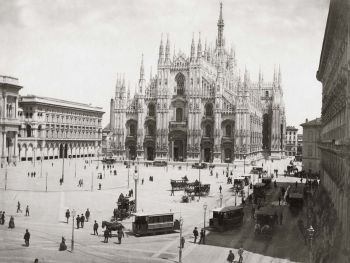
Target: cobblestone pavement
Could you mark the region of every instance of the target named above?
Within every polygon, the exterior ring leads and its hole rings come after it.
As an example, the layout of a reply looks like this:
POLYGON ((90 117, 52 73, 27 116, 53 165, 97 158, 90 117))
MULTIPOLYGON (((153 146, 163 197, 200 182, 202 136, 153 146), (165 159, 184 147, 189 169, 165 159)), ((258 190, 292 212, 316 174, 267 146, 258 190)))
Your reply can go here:
MULTIPOLYGON (((127 229, 122 245, 116 244, 116 237, 112 238, 108 244, 103 243, 102 231, 100 226, 99 236, 93 236, 92 223, 96 219, 101 227, 101 221, 110 219, 118 197, 120 193, 126 193, 134 187, 133 172, 134 166, 129 171, 129 189, 128 187, 128 171, 123 164, 116 164, 111 172, 102 169, 102 164, 96 169, 97 164, 96 160, 91 160, 92 164, 85 164, 83 160, 74 161, 65 160, 64 171, 64 183, 60 187, 59 180, 62 175, 63 160, 47 160, 42 163, 21 163, 14 167, 0 169, 0 210, 6 211, 6 225, 0 225, 0 262, 33 262, 34 258, 39 258, 39 262, 173 262, 178 260, 178 253, 179 233, 141 237, 135 237, 129 231, 131 227, 132 218, 122 221, 127 229), (75 245, 73 253, 58 251, 59 244, 63 235, 66 239, 66 243, 70 249, 72 230, 72 222, 65 223, 64 213, 67 208, 76 210, 79 214, 84 213, 87 207, 91 212, 90 222, 86 223, 84 229, 74 230, 75 245), (25 229, 29 229, 31 236, 29 248, 23 246, 24 242, 23 237, 25 229), (7 229, 8 221, 11 214, 15 219, 16 229, 7 229), (23 213, 16 213, 17 201, 20 201, 23 213), (30 216, 26 217, 23 212, 28 204, 30 209, 30 216), (28 172, 36 172, 36 178, 28 177, 28 172), (84 183, 83 187, 77 187, 79 179, 83 179, 84 183), (104 180, 97 179, 97 173, 102 173, 104 180), (102 190, 98 190, 98 183, 102 183, 102 190), (114 170, 118 171, 116 176, 112 175, 114 170)), ((219 207, 219 186, 222 185, 224 197, 223 201, 224 205, 234 205, 234 197, 230 189, 231 185, 226 185, 226 178, 222 172, 226 167, 216 167, 213 176, 209 176, 209 169, 199 171, 183 165, 180 171, 177 166, 170 165, 168 169, 161 167, 146 167, 140 165, 140 179, 144 178, 144 185, 138 184, 138 210, 146 212, 174 212, 176 218, 183 217, 184 221, 183 229, 186 243, 183 255, 183 262, 224 262, 228 252, 227 246, 220 247, 214 246, 198 246, 191 243, 193 226, 201 227, 203 223, 203 204, 208 203, 207 225, 212 209, 219 207), (175 192, 175 196, 170 196, 170 179, 178 179, 186 174, 191 182, 199 178, 201 172, 201 182, 211 184, 211 190, 209 196, 198 199, 189 203, 180 203, 182 192, 175 192), (151 174, 155 178, 152 183, 148 179, 151 174), (219 174, 219 178, 214 177, 217 170, 219 174)), ((291 262, 283 259, 267 257, 249 252, 245 252, 245 257, 251 262, 291 262)), ((264 166, 272 171, 277 168, 282 172, 288 163, 288 159, 264 163, 264 166)), ((239 175, 243 173, 243 167, 230 166, 234 171, 234 175, 239 175)), ((278 181, 295 181, 295 178, 279 177, 278 181)), ((246 165, 246 172, 250 171, 250 167, 246 165)))

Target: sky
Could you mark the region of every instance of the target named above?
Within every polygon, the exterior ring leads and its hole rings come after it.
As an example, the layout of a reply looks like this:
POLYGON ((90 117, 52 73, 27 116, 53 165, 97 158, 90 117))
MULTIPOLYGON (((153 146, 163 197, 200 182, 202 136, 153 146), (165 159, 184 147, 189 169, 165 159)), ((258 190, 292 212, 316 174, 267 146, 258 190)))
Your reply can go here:
MULTIPOLYGON (((109 122, 109 105, 115 89, 117 74, 125 74, 126 83, 130 83, 132 94, 138 81, 141 57, 144 53, 145 75, 149 76, 151 67, 156 72, 160 39, 162 34, 164 39, 169 35, 172 54, 174 48, 189 54, 193 34, 197 43, 200 31, 203 46, 206 40, 214 46, 217 33, 217 22, 219 14, 219 1, 214 0, 63 0, 0 0, 0 75, 17 77, 22 86, 21 95, 31 94, 88 103, 104 108, 103 126, 109 122)), ((263 73, 265 81, 272 81, 274 67, 281 67, 283 88, 287 119, 287 125, 299 126, 306 118, 310 120, 320 116, 322 84, 316 78, 330 0, 227 0, 223 2, 224 33, 227 48, 234 45, 239 68, 248 68, 252 80, 257 80, 260 67, 263 73)))

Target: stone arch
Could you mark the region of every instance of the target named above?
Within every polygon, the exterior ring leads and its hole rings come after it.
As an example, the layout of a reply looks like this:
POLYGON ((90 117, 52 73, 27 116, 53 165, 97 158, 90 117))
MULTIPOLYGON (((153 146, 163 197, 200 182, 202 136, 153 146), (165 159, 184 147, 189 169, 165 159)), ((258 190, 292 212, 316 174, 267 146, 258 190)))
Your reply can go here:
POLYGON ((137 135, 137 121, 133 119, 129 119, 126 123, 127 136, 129 136, 136 137, 137 135))
POLYGON ((18 158, 22 161, 26 161, 27 159, 26 152, 27 154, 27 146, 24 142, 24 145, 23 143, 19 149, 20 158, 18 158))
POLYGON ((27 124, 26 127, 26 137, 32 137, 32 129, 31 125, 27 124))

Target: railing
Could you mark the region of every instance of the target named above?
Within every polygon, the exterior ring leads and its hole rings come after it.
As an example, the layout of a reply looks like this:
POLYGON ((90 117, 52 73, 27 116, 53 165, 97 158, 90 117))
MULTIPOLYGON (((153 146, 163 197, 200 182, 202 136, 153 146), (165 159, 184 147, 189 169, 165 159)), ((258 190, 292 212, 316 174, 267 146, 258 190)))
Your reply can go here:
POLYGON ((180 129, 185 128, 185 129, 187 128, 187 124, 186 122, 182 122, 170 121, 169 128, 172 129, 182 128, 180 129))

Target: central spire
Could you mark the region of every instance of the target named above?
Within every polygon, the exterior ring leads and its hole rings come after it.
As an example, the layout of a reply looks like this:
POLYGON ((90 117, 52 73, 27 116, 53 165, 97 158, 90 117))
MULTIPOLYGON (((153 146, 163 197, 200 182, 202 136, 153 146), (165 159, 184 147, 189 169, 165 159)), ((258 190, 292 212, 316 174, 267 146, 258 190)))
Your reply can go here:
POLYGON ((222 12, 222 1, 220 4, 220 14, 219 19, 217 24, 218 28, 218 33, 217 46, 219 47, 223 47, 224 45, 223 35, 224 23, 222 12))

